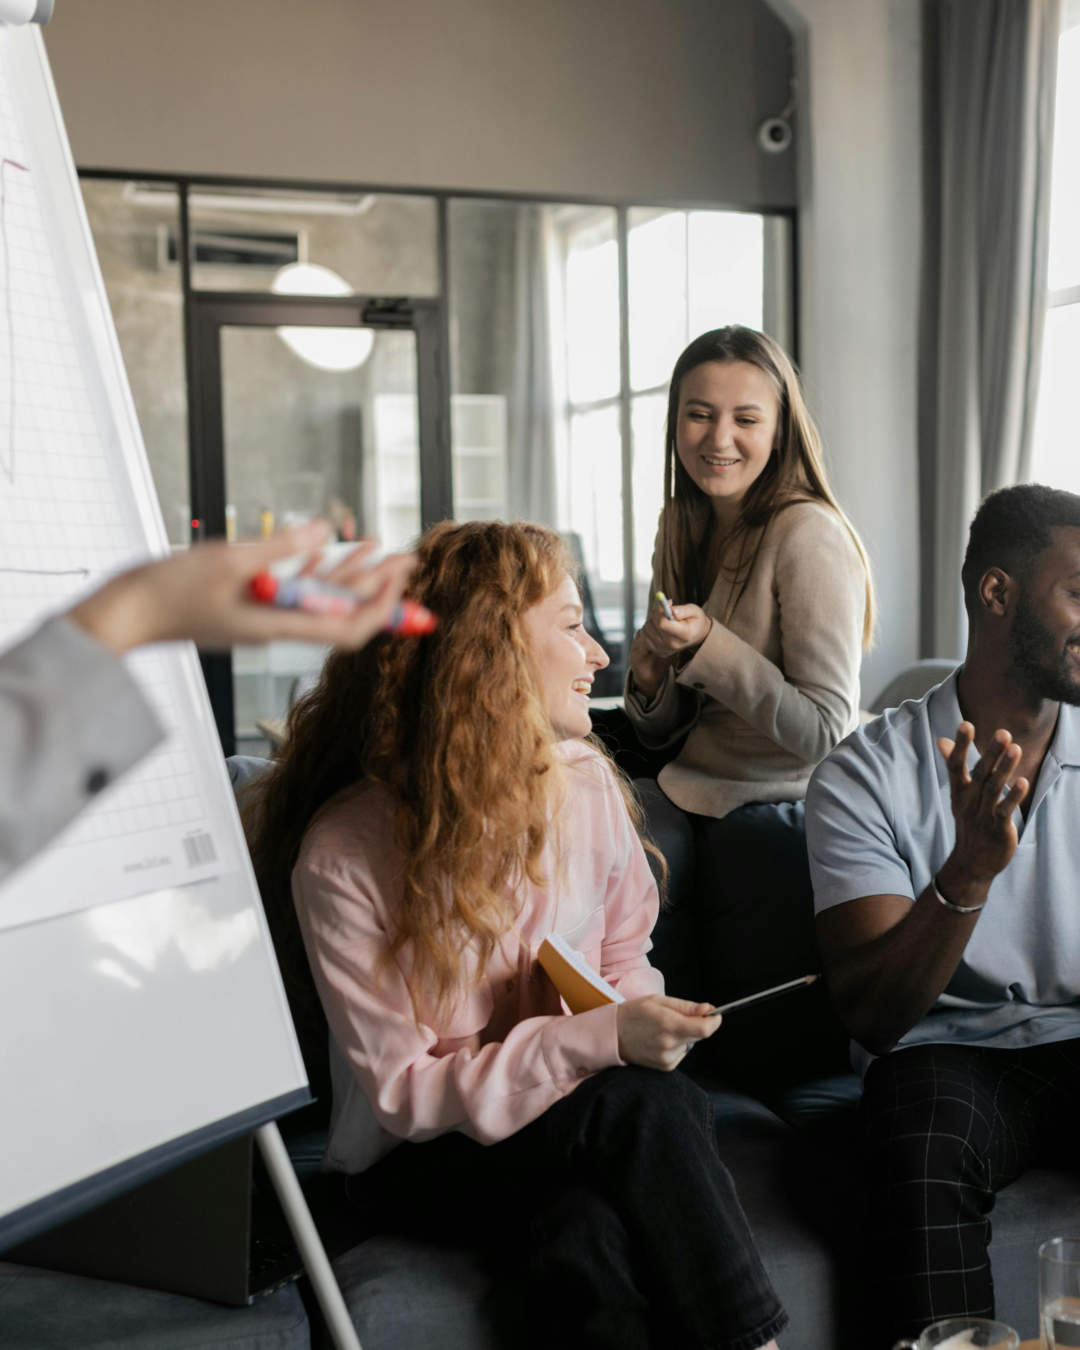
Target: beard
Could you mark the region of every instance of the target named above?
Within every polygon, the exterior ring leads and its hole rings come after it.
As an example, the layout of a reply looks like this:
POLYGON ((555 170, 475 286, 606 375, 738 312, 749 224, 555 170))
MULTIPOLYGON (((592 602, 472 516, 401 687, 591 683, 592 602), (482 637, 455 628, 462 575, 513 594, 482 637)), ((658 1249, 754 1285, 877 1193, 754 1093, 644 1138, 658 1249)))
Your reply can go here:
POLYGON ((1080 680, 1075 672, 1076 668, 1064 645, 1042 621, 1026 596, 1022 594, 1019 599, 1013 624, 1009 636, 1013 674, 1018 684, 1039 698, 1080 706, 1080 680))

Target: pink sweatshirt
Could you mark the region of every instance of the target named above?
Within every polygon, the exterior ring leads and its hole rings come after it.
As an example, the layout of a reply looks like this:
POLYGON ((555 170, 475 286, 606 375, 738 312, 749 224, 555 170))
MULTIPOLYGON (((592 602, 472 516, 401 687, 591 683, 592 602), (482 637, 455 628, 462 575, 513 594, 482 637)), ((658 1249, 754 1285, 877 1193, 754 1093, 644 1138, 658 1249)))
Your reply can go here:
POLYGON ((330 1142, 324 1166, 333 1171, 359 1172, 404 1139, 427 1140, 455 1128, 483 1143, 494 1143, 521 1129, 593 1072, 622 1063, 618 1051, 615 1004, 571 1017, 535 958, 546 935, 556 930, 628 999, 663 990, 663 978, 646 960, 659 900, 647 860, 606 761, 588 745, 564 742, 566 794, 559 831, 553 830, 544 862, 545 888, 527 882, 517 933, 510 933, 496 951, 480 983, 464 989, 455 1007, 438 1019, 423 1012, 418 1025, 410 997, 410 956, 405 948, 379 981, 377 967, 393 927, 390 918, 400 894, 401 855, 393 843, 393 806, 384 788, 360 785, 343 793, 321 814, 306 835, 291 882, 304 941, 330 1026, 333 1097, 330 1142))

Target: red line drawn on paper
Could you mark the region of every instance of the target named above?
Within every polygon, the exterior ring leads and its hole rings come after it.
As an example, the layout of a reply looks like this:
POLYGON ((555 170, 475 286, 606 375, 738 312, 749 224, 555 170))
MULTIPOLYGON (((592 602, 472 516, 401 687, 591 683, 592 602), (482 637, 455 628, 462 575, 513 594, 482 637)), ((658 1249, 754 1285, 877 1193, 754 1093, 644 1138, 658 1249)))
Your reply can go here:
POLYGON ((10 282, 9 244, 6 217, 6 194, 8 168, 28 173, 28 167, 10 158, 0 158, 0 241, 2 245, 4 301, 4 317, 8 341, 9 391, 7 452, 7 463, 0 455, 0 465, 11 484, 15 482, 15 372, 14 321, 10 282))

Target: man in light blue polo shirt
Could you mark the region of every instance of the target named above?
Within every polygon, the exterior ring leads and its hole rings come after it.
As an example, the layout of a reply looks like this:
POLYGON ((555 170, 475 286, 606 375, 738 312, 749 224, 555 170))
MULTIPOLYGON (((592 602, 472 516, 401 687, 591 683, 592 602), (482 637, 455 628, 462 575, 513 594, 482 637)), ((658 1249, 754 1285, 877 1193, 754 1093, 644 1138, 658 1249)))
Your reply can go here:
POLYGON ((1080 1167, 1075 1128, 1080 1096, 1080 497, 1031 484, 991 493, 972 522, 963 576, 970 637, 964 664, 938 688, 855 731, 820 765, 808 787, 806 817, 819 940, 829 985, 866 1070, 860 1116, 878 1310, 884 1343, 955 1314, 993 1316, 993 1289, 987 1253, 990 1213, 996 1192, 1038 1161, 1080 1167))

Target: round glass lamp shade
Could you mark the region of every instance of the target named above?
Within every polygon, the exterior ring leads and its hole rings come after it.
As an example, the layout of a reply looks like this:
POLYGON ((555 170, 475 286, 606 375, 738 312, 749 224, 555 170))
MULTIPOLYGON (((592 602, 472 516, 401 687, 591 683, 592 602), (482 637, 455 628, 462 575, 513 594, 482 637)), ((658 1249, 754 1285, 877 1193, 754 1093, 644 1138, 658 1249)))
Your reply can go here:
MULTIPOLYGON (((280 338, 294 353, 311 366, 331 372, 342 372, 356 369, 368 359, 373 348, 375 335, 372 329, 360 328, 282 326, 276 330, 280 338)), ((274 278, 271 288, 274 293, 291 295, 350 296, 354 291, 341 276, 325 266, 311 263, 294 263, 281 268, 274 278)))

